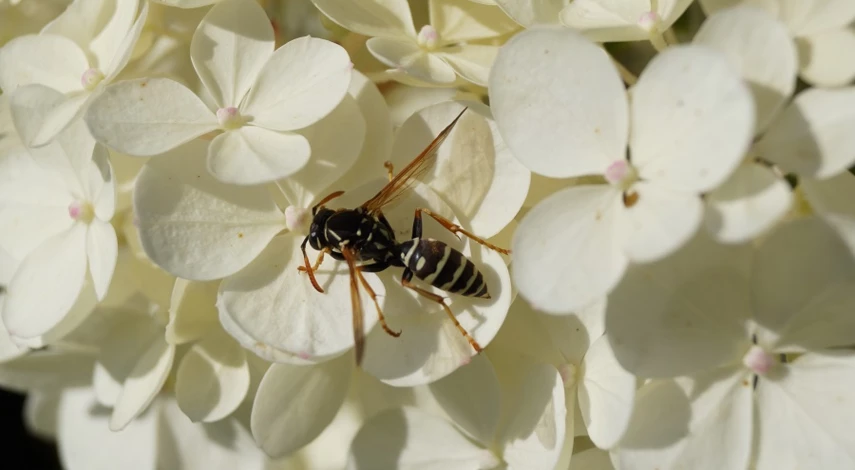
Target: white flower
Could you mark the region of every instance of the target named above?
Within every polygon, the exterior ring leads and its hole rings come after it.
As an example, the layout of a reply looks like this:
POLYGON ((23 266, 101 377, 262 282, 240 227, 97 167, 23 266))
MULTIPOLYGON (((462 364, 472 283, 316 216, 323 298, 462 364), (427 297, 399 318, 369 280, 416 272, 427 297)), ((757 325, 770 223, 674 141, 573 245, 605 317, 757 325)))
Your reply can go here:
POLYGON ((224 131, 212 140, 208 152, 207 169, 221 181, 238 184, 257 184, 293 175, 306 165, 313 151, 303 129, 316 123, 333 111, 346 95, 351 75, 351 63, 344 49, 329 41, 307 37, 294 40, 274 51, 274 33, 264 10, 253 0, 227 0, 217 4, 206 15, 195 32, 190 48, 193 64, 216 108, 212 110, 188 88, 168 78, 145 78, 121 82, 109 87, 95 100, 86 117, 90 129, 97 140, 123 153, 136 156, 150 156, 163 153, 204 134, 217 130, 224 131))
POLYGON ((580 31, 592 40, 599 42, 632 41, 649 39, 656 41, 656 37, 668 30, 691 4, 693 0, 624 0, 620 1, 606 0, 573 0, 560 13, 561 22, 565 25, 580 31))
POLYGON ((39 35, 22 36, 6 44, 0 51, 0 88, 9 95, 16 127, 27 146, 42 146, 50 141, 83 114, 94 97, 121 72, 129 60, 146 18, 148 6, 146 1, 137 17, 138 0, 76 0, 57 18, 45 27, 39 35), (91 19, 109 15, 103 23, 91 19))
POLYGON ((392 78, 429 85, 450 86, 456 84, 458 76, 470 82, 481 85, 486 85, 489 70, 498 48, 492 45, 472 43, 476 41, 497 37, 512 31, 518 27, 501 10, 491 6, 452 0, 429 0, 430 18, 429 23, 416 32, 410 8, 406 0, 358 0, 347 2, 332 0, 313 0, 315 6, 334 21, 350 31, 371 37, 365 45, 377 59, 391 68, 392 78))
POLYGON ((667 260, 633 269, 611 295, 605 323, 620 363, 641 377, 686 377, 650 382, 640 390, 631 426, 618 451, 618 468, 668 468, 697 467, 714 461, 717 468, 749 468, 749 457, 756 459, 751 467, 763 470, 787 467, 846 468, 855 466, 855 441, 846 426, 855 416, 845 397, 855 377, 855 355, 838 348, 848 346, 855 331, 855 320, 850 313, 855 303, 855 261, 845 244, 820 219, 808 218, 782 225, 755 249, 750 245, 723 247, 701 236, 667 260))
POLYGON ((753 131, 754 113, 750 92, 719 53, 701 46, 672 47, 652 60, 633 89, 631 107, 619 76, 604 51, 570 30, 543 30, 521 32, 502 48, 490 78, 490 101, 501 135, 516 157, 533 172, 552 177, 602 175, 608 184, 589 184, 567 188, 538 203, 522 220, 513 244, 514 276, 521 293, 537 308, 552 313, 568 312, 588 304, 609 292, 617 284, 630 262, 650 262, 670 254, 691 238, 702 223, 704 207, 700 195, 717 187, 735 170, 748 147, 753 131), (627 159, 627 142, 631 152, 627 159))
POLYGON ((708 14, 739 4, 745 4, 762 8, 782 21, 799 45, 799 69, 801 78, 815 86, 839 86, 851 83, 855 78, 855 28, 852 24, 855 19, 855 4, 849 0, 699 0, 708 14))
POLYGON ((3 322, 13 336, 23 339, 34 339, 51 331, 65 320, 75 324, 90 310, 95 296, 100 300, 106 295, 116 262, 118 248, 116 234, 110 222, 114 214, 115 192, 111 169, 105 149, 95 143, 79 120, 49 145, 27 152, 21 148, 0 159, 0 223, 5 228, 0 234, 0 244, 13 258, 21 261, 6 287, 7 292, 3 310, 3 322))

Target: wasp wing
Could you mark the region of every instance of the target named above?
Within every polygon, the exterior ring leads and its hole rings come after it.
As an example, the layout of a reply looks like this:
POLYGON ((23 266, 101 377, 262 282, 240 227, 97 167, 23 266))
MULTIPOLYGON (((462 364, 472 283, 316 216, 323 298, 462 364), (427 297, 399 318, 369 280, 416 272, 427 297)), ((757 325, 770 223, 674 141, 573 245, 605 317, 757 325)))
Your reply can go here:
POLYGON ((416 179, 427 171, 433 163, 439 146, 444 142, 459 119, 468 108, 464 108, 452 122, 442 130, 432 142, 413 160, 405 167, 373 197, 360 206, 365 209, 371 214, 376 215, 386 206, 401 198, 416 179))
POLYGON ((364 352, 365 335, 364 330, 364 318, 357 276, 356 255, 349 247, 345 246, 341 251, 347 263, 349 269, 350 283, 350 288, 352 307, 352 317, 354 341, 354 352, 357 366, 361 363, 364 352))

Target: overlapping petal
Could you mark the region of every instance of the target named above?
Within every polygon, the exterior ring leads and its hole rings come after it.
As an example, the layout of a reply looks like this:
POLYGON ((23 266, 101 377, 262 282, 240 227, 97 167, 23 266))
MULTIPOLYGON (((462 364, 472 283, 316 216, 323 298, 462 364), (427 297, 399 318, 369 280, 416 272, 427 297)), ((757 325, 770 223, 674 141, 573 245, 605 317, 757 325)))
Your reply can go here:
POLYGON ((164 384, 171 369, 175 353, 175 346, 166 342, 162 335, 157 335, 139 357, 127 378, 125 380, 112 413, 109 426, 111 430, 116 431, 123 429, 142 413, 155 398, 164 384))
POLYGON ((306 138, 299 134, 287 132, 279 132, 259 127, 245 126, 239 129, 228 131, 215 137, 208 148, 208 171, 221 182, 242 185, 255 185, 290 176, 300 170, 308 161, 311 154, 309 143, 306 138))
POLYGON ((585 354, 583 379, 579 385, 578 396, 580 411, 590 438, 600 449, 610 449, 616 445, 628 427, 633 408, 636 384, 636 378, 622 367, 615 358, 608 336, 603 335, 593 343, 585 354))
POLYGON ((428 385, 433 396, 455 423, 477 441, 486 443, 492 441, 499 421, 500 405, 500 389, 498 380, 490 360, 484 356, 476 356, 470 363, 447 376, 428 385))
POLYGON ((855 28, 851 26, 841 29, 835 29, 799 38, 799 42, 804 52, 801 60, 800 75, 807 82, 819 87, 836 87, 852 83, 855 78, 855 58, 852 53, 855 49, 855 28))
POLYGON ((474 2, 460 2, 453 0, 430 0, 429 5, 430 24, 435 27, 441 41, 445 43, 456 43, 499 36, 510 33, 520 27, 499 9, 492 6, 480 5, 474 2))
POLYGON ((6 93, 11 93, 20 87, 33 84, 39 84, 53 89, 61 93, 68 93, 82 90, 81 75, 89 66, 87 58, 83 50, 71 40, 62 36, 51 34, 20 36, 0 49, 0 88, 6 93))
POLYGON ((416 34, 409 5, 406 0, 359 0, 351 2, 342 2, 335 0, 312 0, 314 5, 325 15, 348 30, 367 36, 407 36, 415 38, 416 34))
POLYGON ((559 24, 559 14, 567 4, 565 0, 495 0, 495 2, 504 12, 522 26, 529 27, 540 24, 540 25, 559 24))

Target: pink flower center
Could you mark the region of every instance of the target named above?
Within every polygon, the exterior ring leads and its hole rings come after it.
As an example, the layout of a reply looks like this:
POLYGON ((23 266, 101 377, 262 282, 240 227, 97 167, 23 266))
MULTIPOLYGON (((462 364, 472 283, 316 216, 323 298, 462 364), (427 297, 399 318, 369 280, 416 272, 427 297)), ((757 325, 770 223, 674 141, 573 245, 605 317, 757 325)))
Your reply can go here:
POLYGON ((433 50, 438 46, 439 42, 439 35, 436 29, 431 25, 426 25, 421 28, 418 34, 417 40, 419 45, 420 46, 428 50, 433 50))
POLYGON ((637 23, 639 27, 643 29, 648 32, 652 32, 657 26, 659 22, 659 16, 654 12, 650 11, 642 14, 638 19, 637 23))
POLYGON ((68 205, 68 214, 72 219, 86 223, 90 222, 95 218, 94 209, 89 202, 81 201, 74 201, 68 205))
POLYGON ((617 160, 608 166, 605 171, 604 176, 607 182, 624 190, 628 189, 638 178, 635 168, 626 160, 617 160))
POLYGON ((289 231, 302 236, 308 234, 312 219, 311 210, 299 207, 289 206, 284 210, 285 218, 285 224, 289 231))
POLYGON ((225 129, 235 129, 240 127, 244 124, 245 120, 236 107, 224 107, 226 108, 221 108, 216 111, 216 116, 221 127, 225 129))
POLYGON ((91 90, 95 88, 105 77, 103 73, 99 70, 95 68, 88 68, 81 76, 81 85, 87 90, 91 90))
POLYGON ((743 358, 743 364, 754 373, 762 376, 766 374, 774 367, 777 362, 774 356, 766 351, 761 347, 757 345, 753 345, 748 351, 743 358))

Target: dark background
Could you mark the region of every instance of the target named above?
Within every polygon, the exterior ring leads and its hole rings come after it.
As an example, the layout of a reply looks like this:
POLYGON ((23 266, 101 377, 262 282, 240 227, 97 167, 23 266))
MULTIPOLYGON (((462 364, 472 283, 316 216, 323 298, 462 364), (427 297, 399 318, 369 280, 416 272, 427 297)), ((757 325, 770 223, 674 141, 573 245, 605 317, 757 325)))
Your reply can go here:
POLYGON ((3 469, 14 470, 21 469, 46 470, 57 470, 61 469, 58 459, 55 446, 51 443, 32 436, 28 432, 24 426, 23 419, 23 411, 24 395, 12 393, 4 390, 0 390, 0 434, 3 438, 3 469))

